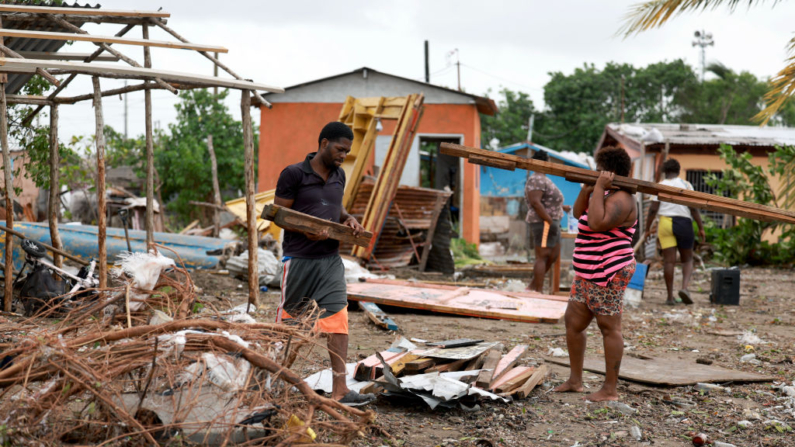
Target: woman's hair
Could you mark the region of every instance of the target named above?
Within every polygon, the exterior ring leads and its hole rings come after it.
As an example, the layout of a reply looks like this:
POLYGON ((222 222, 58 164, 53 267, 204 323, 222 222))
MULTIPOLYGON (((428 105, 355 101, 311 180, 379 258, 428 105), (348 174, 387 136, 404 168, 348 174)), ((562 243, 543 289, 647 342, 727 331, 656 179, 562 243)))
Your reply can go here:
POLYGON ((624 149, 612 146, 607 146, 598 150, 595 157, 596 164, 606 171, 612 172, 621 176, 629 176, 632 166, 630 157, 624 149))
POLYGON ((547 152, 543 150, 537 149, 534 153, 531 158, 532 159, 534 160, 547 161, 549 160, 549 156, 547 152))
POLYGON ((676 159, 672 159, 672 158, 665 161, 662 166, 662 170, 663 174, 672 174, 679 175, 681 168, 680 164, 676 159))

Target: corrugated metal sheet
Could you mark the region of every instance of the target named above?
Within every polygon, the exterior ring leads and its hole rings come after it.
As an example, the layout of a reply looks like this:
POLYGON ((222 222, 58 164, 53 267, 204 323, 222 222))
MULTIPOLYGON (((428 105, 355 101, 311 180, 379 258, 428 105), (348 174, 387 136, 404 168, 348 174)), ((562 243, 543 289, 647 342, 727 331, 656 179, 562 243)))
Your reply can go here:
MULTIPOLYGON (((10 29, 33 31, 60 32, 72 32, 44 17, 33 20, 28 19, 22 20, 15 19, 17 13, 2 14, 3 28, 10 29)), ((65 45, 67 41, 19 38, 5 38, 5 46, 19 53, 24 51, 43 52, 55 53, 65 45)), ((33 75, 30 74, 9 74, 9 79, 5 89, 7 94, 17 94, 33 75)), ((82 6, 76 2, 72 4, 52 5, 38 4, 44 6, 70 8, 99 9, 101 5, 92 6, 88 4, 82 6)), ((82 27, 85 22, 70 20, 71 23, 78 27, 82 27)))
POLYGON ((644 142, 647 147, 654 145, 663 145, 667 141, 674 145, 706 145, 713 146, 721 144, 728 144, 740 146, 758 146, 795 145, 795 128, 730 125, 652 123, 624 124, 612 123, 608 125, 611 130, 636 143, 644 142))

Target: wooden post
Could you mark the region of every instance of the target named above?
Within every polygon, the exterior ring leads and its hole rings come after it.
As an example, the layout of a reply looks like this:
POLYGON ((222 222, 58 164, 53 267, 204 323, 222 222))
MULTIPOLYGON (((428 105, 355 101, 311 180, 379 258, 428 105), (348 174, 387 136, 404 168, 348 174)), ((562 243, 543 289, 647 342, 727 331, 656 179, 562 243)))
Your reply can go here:
MULTIPOLYGON (((60 161, 58 133, 59 109, 58 104, 52 104, 50 107, 50 193, 48 205, 48 218, 52 245, 57 249, 61 250, 63 246, 60 236, 58 227, 60 204, 60 161)), ((53 252, 53 259, 56 267, 62 268, 63 260, 60 254, 53 252)))
POLYGON ((105 175, 105 153, 104 120, 102 106, 101 90, 99 77, 95 76, 92 79, 95 96, 94 101, 96 128, 97 173, 97 179, 96 183, 98 203, 98 245, 99 279, 99 288, 106 288, 108 271, 107 260, 106 235, 106 218, 105 175))
POLYGON ((254 175, 254 155, 253 132, 250 113, 251 103, 251 92, 247 90, 241 90, 242 95, 241 100, 242 124, 243 129, 245 160, 245 190, 247 217, 248 245, 249 257, 248 273, 249 289, 249 305, 257 306, 259 293, 258 274, 258 236, 256 223, 254 175))
MULTIPOLYGON (((2 145, 3 159, 4 185, 5 189, 6 225, 8 228, 13 229, 14 219, 14 209, 13 205, 14 189, 12 184, 10 151, 7 138, 8 129, 7 124, 7 109, 5 89, 6 83, 2 82, 0 85, 0 145, 2 145)), ((6 233, 5 242, 5 252, 4 311, 8 312, 12 312, 13 282, 13 235, 6 233)))
POLYGON ((210 155, 213 191, 214 195, 214 203, 216 206, 213 211, 213 237, 219 237, 220 231, 220 212, 222 205, 222 201, 221 197, 217 171, 217 162, 213 144, 213 136, 208 134, 207 141, 208 150, 210 155))
MULTIPOLYGON (((154 241, 154 213, 153 209, 154 185, 154 172, 153 146, 152 105, 151 90, 145 89, 145 133, 146 155, 146 206, 145 219, 146 241, 147 250, 153 249, 154 241)), ((144 47, 144 68, 152 68, 151 54, 149 47, 144 47)), ((143 39, 149 39, 149 34, 148 25, 142 25, 143 39)), ((160 203, 161 207, 164 205, 160 203)))

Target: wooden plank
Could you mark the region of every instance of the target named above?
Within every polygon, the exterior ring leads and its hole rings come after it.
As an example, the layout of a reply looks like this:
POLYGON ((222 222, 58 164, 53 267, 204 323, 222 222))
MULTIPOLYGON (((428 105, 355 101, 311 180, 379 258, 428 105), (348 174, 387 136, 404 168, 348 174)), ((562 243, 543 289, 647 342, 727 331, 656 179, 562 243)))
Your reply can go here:
POLYGON ((431 367, 435 365, 436 361, 434 358, 423 357, 407 362, 404 367, 406 372, 418 372, 426 369, 431 367))
POLYGON ((253 126, 251 116, 251 90, 241 90, 241 116, 244 148, 245 192, 247 216, 246 223, 248 246, 248 263, 249 307, 257 308, 259 303, 258 247, 259 235, 257 229, 257 215, 255 209, 255 169, 253 131, 253 126))
POLYGON ((161 41, 133 38, 123 38, 112 36, 102 36, 86 34, 79 34, 58 32, 38 31, 7 29, 1 29, 0 35, 7 37, 50 40, 69 41, 83 41, 97 43, 117 44, 178 49, 215 52, 222 53, 228 53, 228 49, 220 46, 197 44, 192 44, 181 42, 161 41))
POLYGON ((435 366, 426 370, 426 373, 439 372, 444 372, 459 371, 470 359, 461 359, 450 363, 435 366))
POLYGON ((407 363, 421 358, 420 355, 409 352, 398 360, 398 361, 393 364, 390 364, 392 371, 395 376, 399 375, 404 369, 407 363))
POLYGON ((101 89, 99 77, 95 76, 92 79, 94 91, 94 101, 96 132, 96 145, 97 173, 96 188, 98 209, 97 210, 98 220, 97 224, 98 230, 98 266, 99 288, 103 289, 107 287, 107 276, 108 274, 106 238, 107 215, 106 212, 106 189, 105 184, 106 180, 105 169, 105 149, 104 120, 101 95, 101 89))
POLYGON ((487 352, 482 366, 482 370, 479 374, 475 384, 482 389, 487 389, 490 383, 495 369, 501 358, 501 354, 497 349, 492 349, 487 352))
POLYGON ((367 246, 373 236, 372 232, 366 231, 357 236, 354 235, 354 230, 347 226, 322 219, 312 216, 287 208, 272 204, 264 206, 261 216, 262 218, 273 222, 280 227, 287 230, 299 232, 320 233, 326 229, 328 232, 328 237, 342 242, 349 243, 361 246, 367 246))
POLYGON ((515 365, 526 351, 528 347, 527 345, 517 345, 503 357, 500 360, 494 370, 490 387, 493 387, 494 383, 500 379, 505 374, 515 365))
POLYGON ((429 282, 419 282, 400 280, 380 279, 376 278, 374 279, 369 279, 365 282, 372 284, 377 284, 392 285, 421 288, 425 289, 444 290, 451 291, 465 288, 472 292, 486 291, 495 294, 520 299, 545 299, 562 302, 568 302, 568 300, 549 295, 545 295, 541 293, 533 291, 515 292, 508 292, 500 290, 476 288, 465 284, 467 283, 456 283, 467 287, 458 287, 442 284, 433 284, 429 282))
POLYGON ((0 58, 0 72, 35 73, 36 68, 46 68, 52 70, 62 70, 73 73, 96 74, 106 77, 113 77, 134 79, 151 80, 158 77, 165 81, 205 86, 214 86, 238 89, 245 89, 281 93, 285 91, 281 88, 253 82, 197 75, 189 73, 174 72, 129 66, 124 66, 63 61, 31 59, 0 58))
MULTIPOLYGON (((775 380, 775 377, 748 372, 732 370, 716 366, 697 364, 695 360, 689 361, 674 359, 641 359, 625 356, 622 360, 619 378, 645 384, 672 386, 679 386, 694 385, 698 383, 751 382, 766 382, 775 380)), ((605 374, 605 363, 604 358, 586 357, 584 364, 584 370, 602 374, 605 374)), ((552 363, 569 366, 569 357, 550 357, 544 359, 552 363)))
MULTIPOLYGON (((53 104, 50 108, 50 158, 49 162, 50 166, 50 187, 48 205, 48 220, 52 245, 57 249, 62 250, 63 246, 60 236, 58 225, 60 210, 60 160, 58 130, 59 114, 59 108, 57 104, 53 104)), ((63 258, 57 252, 53 252, 53 257, 54 265, 60 269, 63 265, 63 258)))
POLYGON ((472 371, 480 369, 483 365, 485 361, 487 355, 488 354, 484 353, 470 360, 466 367, 463 369, 466 371, 472 371))
POLYGON ((497 168, 512 171, 516 170, 516 163, 511 161, 506 160, 494 159, 485 157, 478 155, 472 155, 467 159, 470 163, 484 166, 497 168))
MULTIPOLYGON (((785 223, 795 223, 795 211, 785 210, 759 204, 660 184, 616 175, 613 183, 617 186, 631 186, 637 188, 638 192, 658 196, 663 193, 662 201, 668 201, 672 197, 682 197, 688 199, 703 199, 706 207, 710 210, 761 220, 773 220, 785 223)), ((514 162, 517 168, 563 177, 575 175, 582 183, 595 184, 600 172, 560 164, 528 159, 514 155, 483 150, 450 143, 442 143, 440 147, 443 154, 466 158, 473 156, 506 162, 514 162)))
POLYGON ((544 381, 550 371, 549 367, 546 365, 542 365, 536 369, 533 374, 523 385, 511 392, 515 396, 520 399, 526 398, 538 384, 544 381))
POLYGON ((433 214, 430 224, 429 229, 427 233, 419 267, 419 272, 424 272, 426 269, 429 256, 432 245, 436 227, 441 214, 448 197, 440 196, 437 196, 433 214))
MULTIPOLYGON (((0 85, 0 146, 2 146, 4 187, 5 191, 6 224, 7 228, 13 231, 14 221, 13 203, 15 195, 12 180, 11 171, 10 167, 12 166, 10 155, 10 149, 8 141, 8 123, 7 106, 5 88, 6 84, 3 81, 0 85)), ((8 232, 5 236, 4 291, 3 310, 6 312, 12 312, 13 280, 13 247, 14 241, 12 236, 8 232)))
POLYGON ((93 16, 139 17, 170 18, 171 14, 164 11, 148 11, 128 10, 106 9, 83 8, 55 7, 31 6, 8 4, 4 4, 0 6, 0 13, 26 13, 47 14, 70 15, 93 16))
POLYGON ((534 372, 534 368, 519 366, 511 369, 504 374, 498 379, 493 382, 490 387, 490 390, 505 393, 517 388, 527 380, 534 372))
POLYGON ((396 323, 382 310, 375 303, 360 301, 359 306, 368 318, 377 326, 390 331, 396 331, 399 329, 396 323))
MULTIPOLYGON (((74 61, 84 61, 91 56, 91 53, 61 52, 22 51, 18 53, 23 57, 28 59, 51 60, 74 61)), ((104 62, 116 62, 120 60, 119 57, 112 55, 101 55, 94 58, 93 60, 104 62)))

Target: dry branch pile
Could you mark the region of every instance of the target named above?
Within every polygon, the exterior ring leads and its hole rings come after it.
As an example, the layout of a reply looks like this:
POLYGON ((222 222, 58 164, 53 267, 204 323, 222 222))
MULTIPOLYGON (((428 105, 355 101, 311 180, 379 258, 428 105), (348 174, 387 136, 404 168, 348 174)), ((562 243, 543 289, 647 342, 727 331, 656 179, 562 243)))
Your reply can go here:
POLYGON ((0 443, 53 445, 65 443, 96 444, 164 444, 178 439, 201 444, 225 444, 290 445, 319 439, 348 442, 375 420, 372 413, 350 408, 314 393, 300 377, 283 366, 291 345, 316 343, 316 339, 301 327, 252 322, 247 314, 223 314, 207 307, 198 316, 192 312, 198 296, 187 272, 177 267, 171 274, 162 275, 153 291, 131 290, 127 285, 42 308, 41 313, 29 319, 0 317, 0 392, 0 443), (127 312, 130 294, 148 295, 139 311, 127 312))

